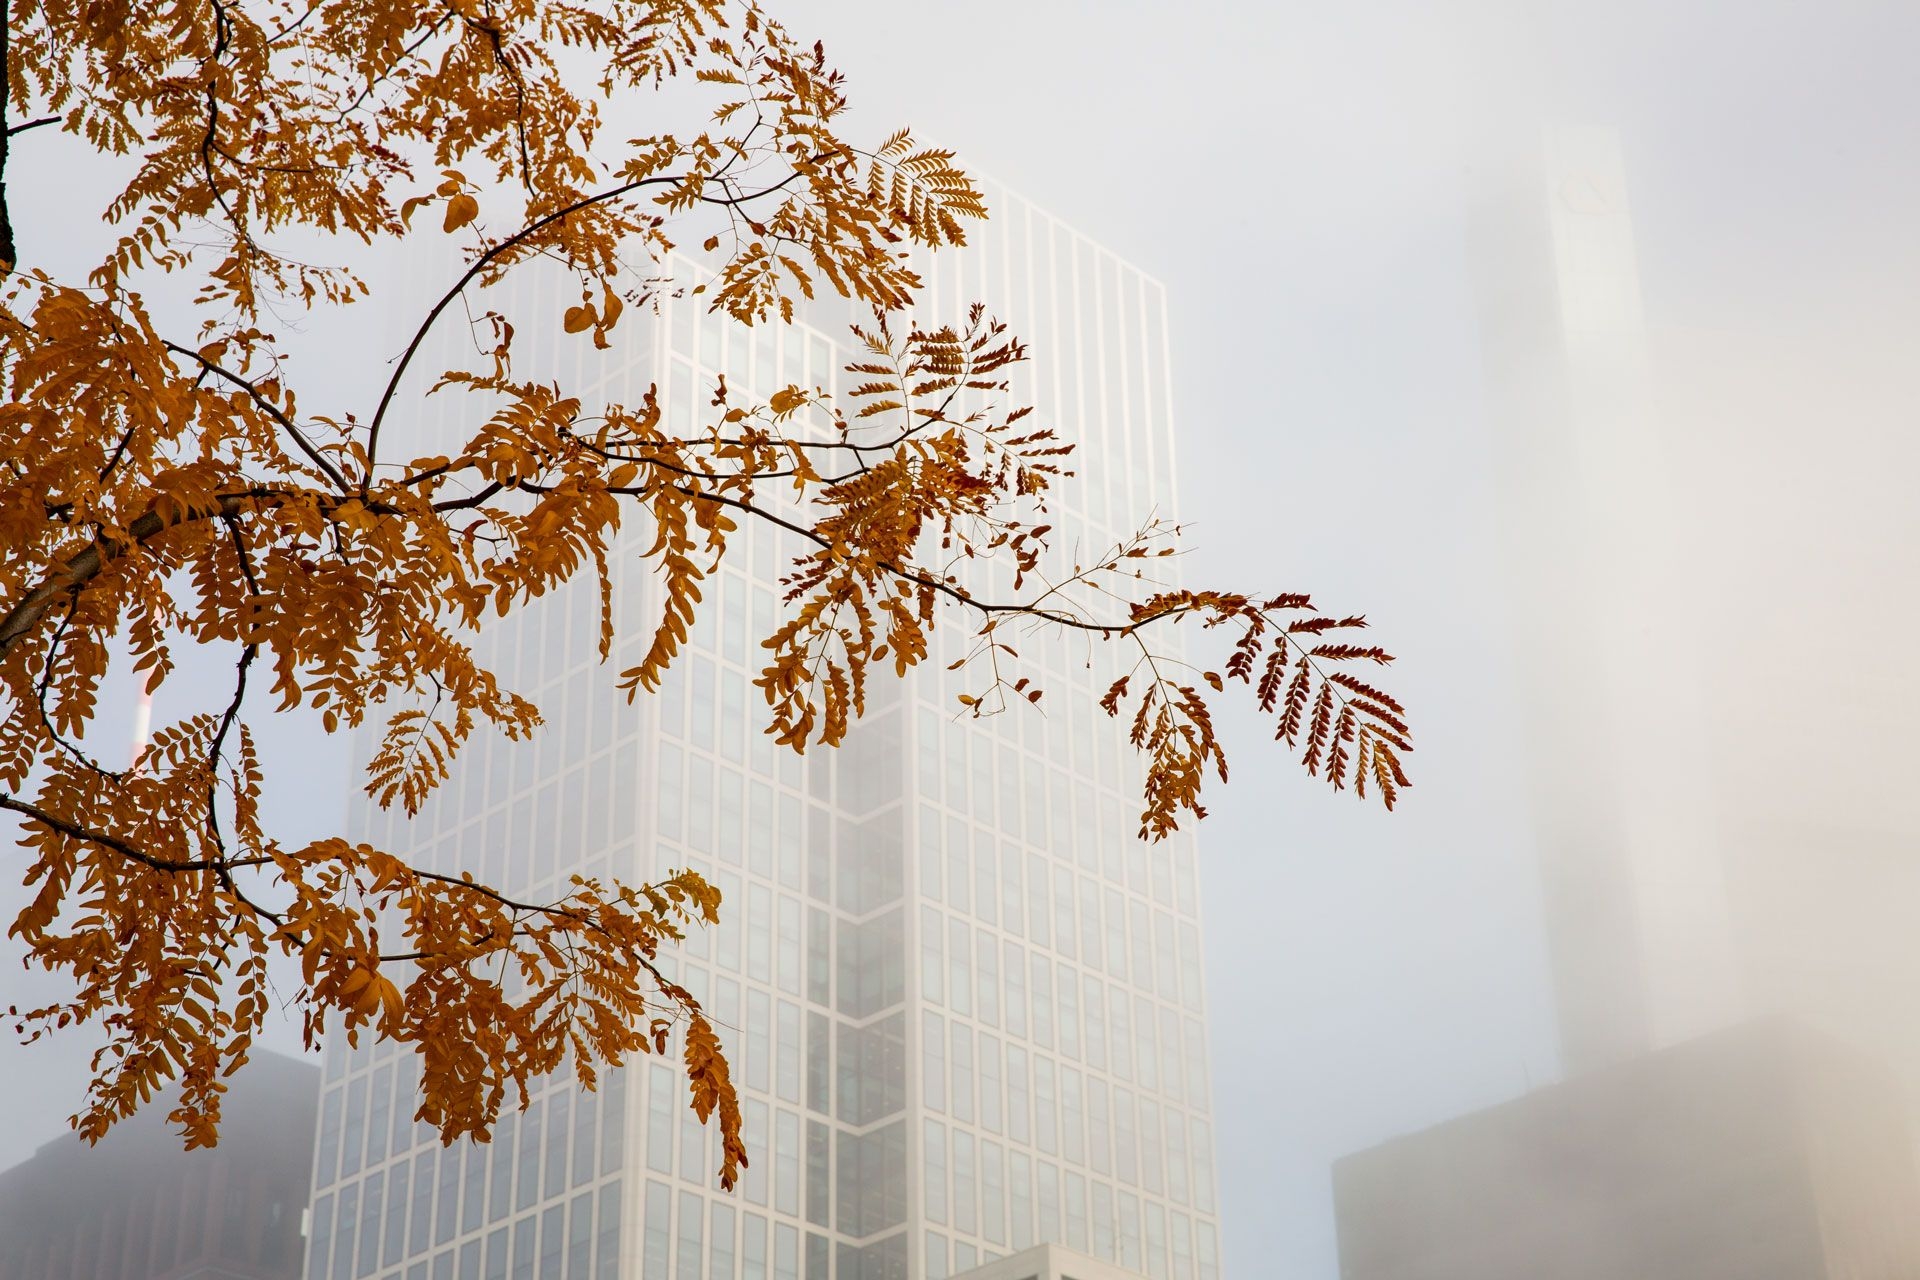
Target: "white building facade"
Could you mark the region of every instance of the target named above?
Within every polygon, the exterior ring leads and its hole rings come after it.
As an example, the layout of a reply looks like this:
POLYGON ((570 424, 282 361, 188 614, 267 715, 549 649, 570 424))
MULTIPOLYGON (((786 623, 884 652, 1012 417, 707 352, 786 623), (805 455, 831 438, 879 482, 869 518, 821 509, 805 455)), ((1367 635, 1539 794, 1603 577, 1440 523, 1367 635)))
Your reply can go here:
MULTIPOLYGON (((741 1094, 752 1165, 733 1194, 717 1190, 714 1135, 693 1122, 676 1059, 637 1059, 585 1094, 566 1076, 546 1083, 526 1112, 504 1116, 491 1143, 443 1146, 411 1120, 412 1058, 391 1048, 328 1046, 307 1254, 312 1280, 940 1280, 1017 1251, 1053 1242, 1157 1280, 1218 1280, 1219 1250, 1194 843, 1188 834, 1153 846, 1135 839, 1138 766, 1119 726, 1096 709, 1115 655, 1062 637, 1024 645, 1046 708, 956 719, 967 620, 954 616, 920 677, 871 683, 868 716, 842 749, 798 757, 773 747, 753 680, 778 609, 777 579, 795 548, 747 528, 707 585, 700 624, 663 692, 628 706, 613 681, 646 647, 656 600, 631 532, 614 558, 619 643, 605 668, 593 662, 597 603, 587 583, 492 625, 480 640, 483 660, 542 707, 548 723, 531 745, 479 742, 413 823, 358 805, 352 834, 441 868, 465 867, 522 895, 556 895, 574 872, 640 881, 692 866, 723 890, 725 922, 667 958, 666 970, 700 998, 723 1031, 741 1094)), ((1084 451, 1053 512, 1062 548, 1099 547, 1175 507, 1165 306, 1162 287, 1053 218, 991 189, 992 220, 972 247, 930 260, 925 318, 956 321, 979 298, 1034 345, 1014 392, 1084 451)), ((616 334, 628 345, 593 394, 632 404, 657 382, 672 422, 697 422, 718 376, 758 398, 789 382, 832 389, 844 359, 837 335, 800 325, 745 328, 700 313, 696 299, 616 334)), ((521 327, 525 358, 575 378, 598 354, 551 323, 521 327)))

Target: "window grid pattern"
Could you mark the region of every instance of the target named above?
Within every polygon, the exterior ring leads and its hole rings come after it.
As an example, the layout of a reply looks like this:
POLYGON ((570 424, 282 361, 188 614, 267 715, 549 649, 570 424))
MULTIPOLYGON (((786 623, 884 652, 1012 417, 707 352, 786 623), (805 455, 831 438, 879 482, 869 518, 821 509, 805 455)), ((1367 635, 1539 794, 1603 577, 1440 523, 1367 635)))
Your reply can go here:
MULTIPOLYGON (((354 834, 443 870, 467 867, 521 895, 557 894, 572 873, 643 879, 691 866, 722 888, 726 920, 664 961, 715 1017, 741 1086, 751 1164, 735 1195, 715 1190, 716 1140, 690 1118, 675 1056, 637 1060, 582 1095, 568 1076, 538 1088, 528 1111, 504 1117, 491 1144, 444 1147, 413 1119, 412 1060, 383 1048, 327 1046, 307 1275, 342 1280, 642 1277, 646 1280, 929 1280, 1049 1239, 1167 1280, 1217 1280, 1217 1233, 1193 842, 1184 836, 1149 847, 1133 837, 1138 762, 1093 703, 1112 676, 1111 655, 1033 646, 1049 710, 956 721, 958 637, 948 629, 916 680, 873 682, 868 716, 840 751, 795 757, 758 732, 765 710, 751 685, 792 541, 747 527, 704 589, 706 608, 663 690, 628 707, 612 682, 644 650, 658 606, 632 530, 611 558, 618 645, 606 667, 593 661, 599 602, 584 582, 488 626, 480 656, 543 708, 548 723, 528 745, 481 739, 416 820, 355 806, 354 834)), ((1008 317, 1036 349, 1013 391, 1103 464, 1059 495, 1057 545, 1106 545, 1148 516, 1174 513, 1163 293, 1158 285, 1018 199, 992 192, 996 214, 977 251, 926 263, 928 318, 945 324, 975 298, 1008 299, 1008 317)), ((806 326, 739 328, 676 302, 631 327, 630 357, 588 394, 633 404, 654 384, 671 422, 696 422, 723 376, 735 402, 790 383, 832 389, 844 352, 806 326)), ((536 321, 521 327, 530 362, 572 373, 585 346, 536 321)), ((520 284, 506 307, 545 308, 557 294, 520 284)))
MULTIPOLYGON (((1046 689, 1046 715, 1020 708, 980 720, 951 714, 968 675, 943 670, 964 651, 950 633, 937 646, 913 701, 912 758, 915 1018, 919 1275, 937 1279, 1044 1240, 1058 1242, 1163 1280, 1218 1280, 1218 1231, 1195 848, 1188 834, 1153 845, 1136 839, 1139 766, 1128 744, 1093 704, 1119 672, 1113 652, 1034 643, 1021 648, 1046 689)), ((1106 547, 1148 518, 1175 513, 1163 290, 1059 222, 1003 192, 988 192, 995 219, 980 233, 977 252, 928 262, 930 313, 958 313, 972 298, 991 298, 1036 352, 1015 392, 1101 466, 1065 487, 1055 510, 1058 546, 1106 547)))

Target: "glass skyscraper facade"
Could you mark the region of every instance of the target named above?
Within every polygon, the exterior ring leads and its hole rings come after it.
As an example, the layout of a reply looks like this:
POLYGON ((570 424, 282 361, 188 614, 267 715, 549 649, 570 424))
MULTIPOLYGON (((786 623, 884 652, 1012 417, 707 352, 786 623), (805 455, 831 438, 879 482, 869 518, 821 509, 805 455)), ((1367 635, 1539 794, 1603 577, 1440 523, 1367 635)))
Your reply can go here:
MULTIPOLYGON (((753 680, 777 613, 778 577, 796 549, 768 528, 744 527, 706 589, 701 619, 664 690, 629 707, 613 683, 645 651, 658 603, 632 526, 613 557, 618 638, 613 662, 594 662, 598 601, 588 581, 487 627, 480 656, 542 707, 548 723, 531 745, 479 740, 415 821, 358 804, 352 834, 441 868, 463 867, 522 896, 557 895, 574 872, 639 880, 693 866, 724 892, 724 922, 666 958, 665 970, 700 997, 722 1031, 740 1088, 751 1164, 733 1194, 716 1189, 716 1136, 693 1121, 676 1058, 638 1058, 585 1094, 565 1075, 543 1085, 525 1113, 503 1115, 492 1143, 443 1146, 412 1120, 413 1057, 390 1046, 327 1046, 307 1258, 312 1280, 601 1280, 938 1280, 1035 1243, 1054 1241, 1160 1280, 1218 1280, 1218 1243, 1194 842, 1188 833, 1155 845, 1136 840, 1139 761, 1096 704, 1123 655, 1069 636, 1021 646, 1046 700, 983 718, 954 715, 972 674, 944 670, 969 647, 968 619, 948 618, 923 669, 905 682, 875 673, 866 717, 840 749, 797 756, 773 746, 753 680)), ((981 299, 1033 345, 1034 359, 1015 373, 1014 397, 1082 448, 1051 514, 1061 558, 1104 546, 1175 508, 1165 302, 1160 286, 1054 218, 990 187, 993 217, 969 249, 929 257, 923 319, 951 323, 981 299)), ((523 357, 598 397, 632 403, 657 382, 672 423, 699 421, 718 376, 757 399, 790 382, 833 389, 846 359, 838 334, 801 325, 744 327, 704 314, 697 298, 618 331, 616 359, 548 324, 521 327, 523 357)), ((524 285, 508 307, 559 308, 524 285)))

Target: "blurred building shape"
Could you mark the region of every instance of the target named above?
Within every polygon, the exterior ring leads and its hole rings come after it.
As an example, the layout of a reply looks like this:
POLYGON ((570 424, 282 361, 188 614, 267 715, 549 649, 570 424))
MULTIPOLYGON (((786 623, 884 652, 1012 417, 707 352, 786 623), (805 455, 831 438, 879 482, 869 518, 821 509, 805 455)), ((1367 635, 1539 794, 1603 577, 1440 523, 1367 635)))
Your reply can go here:
MULTIPOLYGON (((659 608, 636 528, 613 557, 618 648, 606 668, 594 663, 597 599, 590 581, 504 619, 481 636, 481 658, 544 709, 549 725, 530 746, 479 740, 413 823, 355 801, 351 836, 540 899, 575 873, 640 880, 691 865, 723 890, 726 923, 661 961, 715 1015, 740 1086, 751 1164, 735 1195, 716 1191, 715 1137, 693 1121, 676 1058, 637 1061, 585 1094, 563 1073, 498 1125, 491 1146, 445 1146, 412 1120, 416 1059, 390 1045, 329 1043, 316 1143, 311 1280, 502 1280, 506 1276, 603 1280, 940 1280, 1006 1254, 1054 1242, 1158 1280, 1217 1280, 1219 1261, 1195 848, 1187 834, 1151 846, 1137 840, 1138 759, 1094 703, 1118 672, 1116 646, 1025 645, 1048 709, 956 718, 966 632, 941 629, 919 679, 870 681, 867 717, 839 751, 782 752, 762 733, 758 638, 772 630, 782 573, 798 546, 749 527, 705 586, 702 617, 663 691, 629 706, 613 681, 645 651, 659 608)), ((1061 221, 991 188, 992 222, 926 263, 922 323, 959 324, 975 299, 991 305, 1036 352, 1013 392, 1099 463, 1060 489, 1050 512, 1062 556, 1089 554, 1175 508, 1164 289, 1061 221)), ((792 383, 834 390, 847 359, 845 329, 716 320, 697 297, 621 327, 625 353, 586 394, 633 404, 655 383, 671 423, 700 421, 721 374, 737 403, 792 383)), ((497 297, 519 329, 515 375, 542 378, 592 353, 554 323, 575 285, 559 278, 497 297)))
POLYGON ((1139 1274, 1055 1244, 1043 1244, 986 1264, 957 1276, 953 1280, 1146 1280, 1139 1274))
POLYGON ((1614 134, 1591 128, 1516 129, 1504 119, 1492 128, 1494 163, 1474 180, 1468 251, 1481 320, 1488 413, 1493 430, 1531 776, 1527 779, 1538 842, 1563 1063, 1570 1072, 1601 1066, 1729 1024, 1746 1012, 1712 804, 1713 766, 1701 691, 1700 629, 1674 564, 1683 498, 1656 414, 1624 164, 1614 134))
POLYGON ((302 1217, 307 1201, 318 1068, 257 1049, 248 1065, 228 1081, 218 1147, 188 1152, 165 1120, 162 1099, 121 1122, 94 1148, 71 1134, 41 1146, 34 1156, 0 1174, 0 1280, 297 1280, 302 1270, 302 1217))
POLYGON ((1783 1021, 1767 1020, 1732 1028, 1558 1085, 1347 1157, 1334 1166, 1342 1280, 1902 1280, 1920 1273, 1920 1192, 1898 1086, 1834 1043, 1783 1021))

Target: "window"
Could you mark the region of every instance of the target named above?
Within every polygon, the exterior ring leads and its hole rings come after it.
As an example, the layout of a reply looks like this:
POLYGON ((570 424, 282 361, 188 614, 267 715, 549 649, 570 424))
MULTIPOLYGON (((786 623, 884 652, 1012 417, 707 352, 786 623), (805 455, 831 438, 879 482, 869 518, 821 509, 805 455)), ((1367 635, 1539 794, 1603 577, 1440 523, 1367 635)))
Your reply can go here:
POLYGON ((1127 994, 1117 983, 1108 987, 1107 998, 1110 1029, 1110 1044, 1113 1073, 1122 1080, 1131 1080, 1133 1076, 1132 1063, 1133 1049, 1128 1012, 1129 1007, 1127 994))
POLYGON ((1104 1182, 1093 1182, 1090 1187, 1091 1199, 1092 1252, 1098 1257, 1112 1259, 1116 1255, 1112 1188, 1104 1182))
POLYGON ((597 1113, 602 1095, 598 1093, 581 1092, 575 1100, 572 1142, 572 1164, 571 1185, 577 1189, 593 1177, 595 1167, 594 1139, 598 1128, 597 1113))
POLYGON ((1022 855, 1019 849, 1008 843, 1001 846, 1001 923, 1007 932, 1017 936, 1023 933, 1024 897, 1022 885, 1022 855))
POLYGON ((801 1019, 799 1006, 784 1000, 778 1003, 775 1042, 775 1094, 782 1100, 796 1104, 800 1103, 801 1019))
POLYGON ((799 1123, 797 1115, 783 1109, 775 1113, 774 1151, 774 1194, 775 1208, 784 1213, 799 1215, 800 1154, 799 1123))
POLYGON ((946 1058, 944 1023, 940 1016, 930 1011, 923 1011, 922 1044, 922 1092, 925 1105, 934 1111, 946 1110, 945 1064, 946 1058))
POLYGON ((996 923, 998 899, 998 870, 993 841, 984 829, 975 829, 974 834, 975 843, 973 904, 975 916, 989 924, 996 923))
POLYGON ((1075 957, 1075 938, 1073 904, 1074 892, 1074 876, 1066 867, 1057 865, 1052 868, 1055 946, 1059 954, 1069 959, 1075 957))
POLYGON ((1005 1025, 1009 1035, 1024 1037, 1027 1031, 1026 962, 1024 949, 1012 941, 1005 941, 1004 945, 1005 1005, 1005 1025))
MULTIPOLYGON (((683 759, 681 750, 670 742, 660 746, 656 821, 661 837, 679 841, 683 834, 682 774, 683 759)), ((671 673, 664 683, 662 698, 666 689, 674 687, 677 682, 671 673)))
POLYGON ((1087 1230, 1087 1217, 1085 1199, 1086 1185, 1084 1177, 1080 1174, 1069 1170, 1064 1177, 1064 1207, 1066 1242, 1071 1248, 1084 1252, 1088 1249, 1087 1230))
POLYGON ((742 1262, 742 1280, 767 1280, 767 1224, 765 1219, 759 1215, 749 1212, 742 1215, 743 1227, 741 1252, 742 1262))
POLYGON ((973 1136, 962 1129, 955 1129, 952 1134, 953 1225, 957 1231, 970 1234, 977 1230, 977 1213, 974 1163, 975 1149, 973 1136))
POLYGON ((566 1268, 567 1280, 589 1280, 589 1267, 593 1235, 592 1222, 593 1198, 590 1192, 583 1191, 572 1198, 567 1243, 567 1259, 566 1268))
MULTIPOLYGON (((701 755, 689 755, 688 762, 687 844, 690 848, 704 854, 712 855, 714 845, 713 822, 713 764, 701 755)), ((690 931, 689 940, 705 938, 705 930, 690 931)))
POLYGON ((942 916, 932 907, 922 906, 920 914, 920 965, 922 998, 937 1004, 943 1003, 942 991, 944 966, 942 916))
POLYGON ((305 1275, 317 1279, 327 1274, 332 1231, 332 1207, 333 1197, 331 1193, 320 1196, 314 1203, 309 1222, 309 1245, 307 1265, 305 1275))
POLYGON ((1073 969, 1063 964, 1059 968, 1056 992, 1058 1005, 1058 1036, 1060 1051, 1064 1055, 1078 1059, 1080 1053, 1080 1027, 1078 993, 1078 980, 1073 969))
POLYGON ((1036 1180, 1038 1184, 1037 1208, 1038 1212, 1038 1238, 1043 1242, 1064 1243, 1060 1218, 1059 1170, 1053 1164, 1042 1161, 1036 1163, 1036 1180))
POLYGON ((1178 1203, 1187 1204, 1189 1196, 1189 1171, 1185 1122, 1180 1113, 1170 1108, 1165 1115, 1166 1170, 1170 1196, 1178 1203))
POLYGON ((808 914, 807 965, 808 999, 815 1004, 826 1005, 831 1004, 831 922, 826 912, 813 907, 808 914))
POLYGON ((997 1037, 981 1031, 978 1040, 979 1111, 981 1126, 989 1132, 997 1134, 1001 1132, 1002 1122, 1001 1065, 1001 1043, 997 1037))
POLYGON ((1138 1072, 1138 1081, 1143 1089, 1158 1089, 1157 1061, 1154 1040, 1154 1017, 1152 1005, 1145 997, 1136 996, 1133 1002, 1135 1042, 1135 1062, 1138 1072))
POLYGON ((1166 1218, 1163 1206, 1149 1201, 1146 1205, 1146 1253, 1147 1273, 1151 1280, 1166 1280, 1168 1272, 1166 1257, 1166 1218))
POLYGON ((1163 1193, 1165 1161, 1162 1142, 1159 1106, 1143 1096, 1139 1101, 1139 1124, 1141 1144, 1140 1161, 1143 1185, 1147 1191, 1157 1194, 1163 1193))
POLYGON ((735 1280, 735 1210, 727 1205, 715 1202, 711 1206, 711 1227, 710 1234, 708 1280, 735 1280))
POLYGON ((621 1186, 615 1182, 602 1186, 599 1192, 599 1228, 596 1249, 595 1280, 617 1280, 619 1274, 620 1246, 621 1186))
POLYGON ((368 1124, 367 1162, 370 1166, 386 1159, 390 1119, 392 1072, 390 1067, 383 1065, 374 1073, 368 1124))
POLYGON ((1004 1244, 1006 1240, 1003 1176, 1003 1151, 998 1143, 984 1139, 980 1144, 980 1180, 981 1234, 993 1244, 1004 1244))
POLYGON ((971 891, 968 861, 968 834, 966 825, 958 817, 949 817, 946 826, 946 857, 947 873, 946 902, 952 909, 963 912, 970 909, 971 891))
POLYGON ((340 1177, 345 1178, 353 1176, 361 1167, 362 1145, 367 1114, 367 1080, 365 1076, 354 1079, 349 1085, 343 1128, 340 1177))
POLYGON ((1159 1010, 1162 1089, 1166 1095, 1176 1100, 1183 1099, 1182 1075, 1180 1019, 1173 1009, 1163 1007, 1159 1010))
POLYGON ((981 1021, 996 1026, 999 1021, 999 976, 998 972, 999 944, 994 935, 985 929, 979 929, 976 935, 978 966, 978 1015, 981 1021))
POLYGON ((438 1194, 434 1244, 443 1245, 453 1240, 457 1224, 460 1150, 454 1147, 442 1147, 438 1154, 438 1194))
POLYGON ((939 1122, 929 1119, 923 1122, 923 1168, 924 1212, 929 1221, 943 1224, 947 1223, 946 1144, 946 1129, 939 1122))
POLYGON ((503 1107, 488 1154, 490 1169, 489 1195, 486 1215, 489 1222, 503 1221, 511 1212, 512 1180, 512 1161, 516 1148, 517 1112, 511 1114, 503 1107))
POLYGON ((1033 1208, 1030 1160, 1026 1153, 1011 1149, 1008 1153, 1008 1187, 1010 1210, 1009 1234, 1012 1248, 1017 1251, 1031 1247, 1034 1242, 1033 1227, 1033 1208))
MULTIPOLYGON (((646 1160, 648 1168, 664 1174, 671 1174, 673 1170, 672 1150, 675 1127, 674 1074, 663 1065, 650 1065, 646 1135, 646 1160)), ((527 1193, 526 1158, 523 1152, 521 1209, 531 1202, 527 1193)))
POLYGON ((671 1205, 671 1193, 665 1184, 649 1180, 646 1187, 645 1216, 643 1243, 643 1275, 649 1280, 669 1275, 669 1217, 671 1205))
POLYGON ((389 1176, 386 1201, 384 1247, 381 1258, 381 1265, 390 1267, 398 1263, 405 1253, 405 1234, 409 1167, 404 1161, 394 1166, 389 1176))
POLYGON ((770 965, 773 930, 771 890, 761 885, 751 884, 748 889, 747 976, 753 980, 764 983, 771 981, 770 965))
POLYGON ((1077 1070, 1063 1065, 1060 1072, 1060 1082, 1062 1125, 1062 1152, 1064 1158, 1077 1164, 1084 1162, 1084 1120, 1082 1106, 1082 1074, 1077 1070))
MULTIPOLYGON (((714 670, 712 662, 702 655, 693 654, 688 665, 688 677, 691 717, 689 740, 696 747, 711 751, 715 745, 714 718, 714 670)), ((700 611, 702 615, 710 615, 711 609, 700 611)))
MULTIPOLYGON (((317 1145, 315 1182, 318 1187, 330 1185, 335 1181, 339 1160, 341 1113, 344 1096, 343 1091, 335 1088, 326 1094, 322 1104, 320 1129, 317 1145)), ((333 1053, 329 1061, 344 1061, 344 1053, 333 1053)))
POLYGON ((1100 981, 1091 975, 1083 975, 1083 1005, 1085 1016, 1085 1060, 1090 1067, 1105 1069, 1107 1061, 1106 1017, 1103 987, 1100 981))
MULTIPOLYGON (((1154 939, 1146 914, 1146 905, 1136 897, 1131 906, 1133 910, 1133 983, 1146 993, 1154 989, 1154 939)), ((1118 899, 1119 890, 1111 890, 1118 899)))
POLYGON ((338 1193, 332 1254, 332 1280, 350 1280, 353 1266, 353 1250, 360 1186, 351 1182, 338 1193))
POLYGON ((486 1164, 492 1152, 477 1142, 467 1141, 467 1175, 461 1184, 461 1231, 472 1232, 486 1226, 486 1164))
POLYGON ((1105 1173, 1109 1170, 1110 1142, 1108 1087, 1105 1081, 1089 1073, 1086 1079, 1088 1162, 1096 1172, 1105 1173))
POLYGON ((1197 1118, 1192 1121, 1192 1134, 1191 1155, 1193 1171, 1195 1209, 1211 1214, 1215 1208, 1215 1201, 1212 1146, 1209 1124, 1205 1121, 1197 1118))
POLYGON ((950 1028, 950 1061, 952 1066, 950 1100, 951 1112, 956 1120, 968 1122, 973 1121, 973 1042, 971 1029, 956 1021, 950 1028))
POLYGON ((830 1035, 828 1018, 822 1013, 809 1011, 807 1017, 807 1105, 810 1110, 823 1113, 830 1109, 830 1035))
POLYGON ((1007 1093, 1006 1132, 1010 1139, 1023 1143, 1029 1140, 1030 1122, 1027 1050, 1010 1042, 1006 1047, 1006 1089, 1007 1093))
POLYGON ((745 1051, 743 1058, 745 1086, 763 1094, 769 1091, 772 1053, 770 1034, 770 998, 764 991, 749 988, 746 993, 747 1010, 745 1051))
POLYGON ((1044 1057, 1035 1057, 1034 1063, 1035 1145, 1044 1153, 1055 1154, 1057 1150, 1055 1065, 1052 1060, 1044 1057))
POLYGON ((1118 1216, 1119 1256, 1122 1266, 1138 1272, 1141 1267, 1142 1244, 1139 1205, 1137 1197, 1129 1192, 1121 1191, 1118 1196, 1118 1216))
POLYGON ((797 899, 783 895, 778 900, 778 932, 775 970, 779 989, 797 997, 801 991, 801 968, 802 940, 800 903, 797 899))
POLYGON ((704 1258, 702 1247, 705 1201, 694 1192, 682 1191, 679 1196, 676 1262, 674 1273, 676 1280, 701 1280, 704 1258))
POLYGON ((809 1119, 806 1128, 806 1184, 807 1220, 814 1225, 825 1227, 830 1225, 831 1171, 831 1131, 825 1123, 809 1119))
POLYGON ((1028 936, 1037 947, 1044 947, 1051 944, 1048 862, 1040 853, 1030 853, 1027 858, 1029 895, 1028 936))
POLYGON ((503 1226, 493 1231, 486 1242, 484 1269, 485 1280, 508 1280, 509 1250, 509 1229, 503 1226))
POLYGON ((971 932, 965 922, 956 918, 948 921, 949 1004, 956 1013, 966 1015, 972 1013, 971 932))
MULTIPOLYGON (((415 1156, 412 1163, 412 1207, 409 1220, 408 1252, 416 1255, 424 1252, 428 1247, 432 1221, 435 1151, 425 1149, 415 1156)), ((317 1277, 320 1272, 309 1272, 317 1277)))
POLYGON ((1030 954, 1031 970, 1031 1009, 1034 1041, 1043 1047, 1052 1048, 1053 1040, 1052 965, 1042 952, 1036 950, 1030 954))

